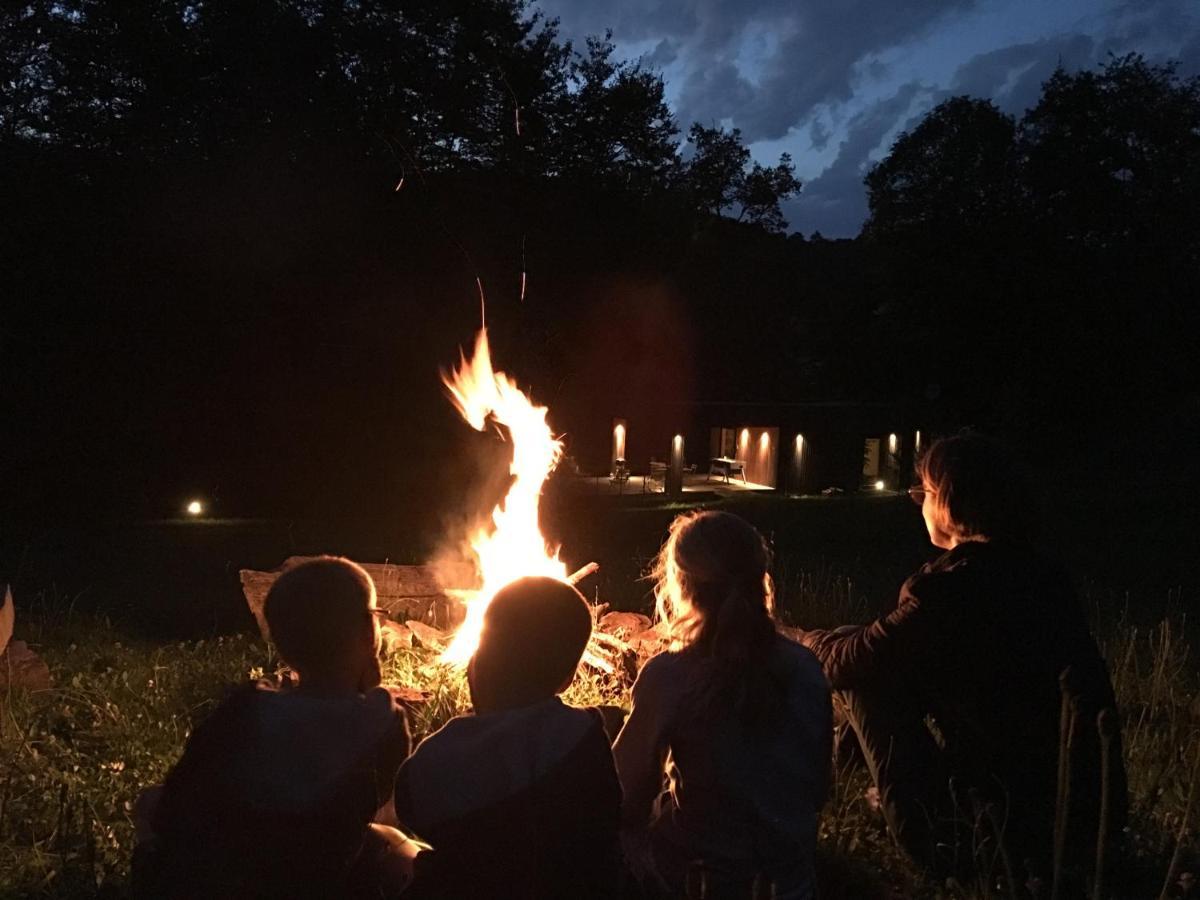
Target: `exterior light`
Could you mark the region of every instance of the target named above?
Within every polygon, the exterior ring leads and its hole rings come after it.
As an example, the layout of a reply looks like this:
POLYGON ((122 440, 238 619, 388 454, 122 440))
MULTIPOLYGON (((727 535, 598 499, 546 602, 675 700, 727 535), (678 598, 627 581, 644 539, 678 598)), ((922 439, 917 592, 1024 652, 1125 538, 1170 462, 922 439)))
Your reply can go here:
POLYGON ((885 482, 882 480, 877 480, 874 485, 877 491, 882 491, 885 489, 885 482))
POLYGON ((204 506, 202 501, 193 499, 186 506, 186 511, 189 516, 198 517, 202 515, 204 511, 204 506))
POLYGON ((764 450, 769 447, 770 441, 768 432, 765 431, 760 434, 759 444, 760 442, 760 447, 764 450))
POLYGON ((888 435, 888 444, 889 452, 893 454, 896 452, 897 444, 897 436, 894 432, 888 435))
POLYGON ((797 453, 801 452, 803 448, 804 439, 802 434, 798 434, 795 441, 795 445, 797 453))
POLYGON ((749 431, 747 428, 743 428, 740 434, 740 443, 747 444, 749 440, 749 431))

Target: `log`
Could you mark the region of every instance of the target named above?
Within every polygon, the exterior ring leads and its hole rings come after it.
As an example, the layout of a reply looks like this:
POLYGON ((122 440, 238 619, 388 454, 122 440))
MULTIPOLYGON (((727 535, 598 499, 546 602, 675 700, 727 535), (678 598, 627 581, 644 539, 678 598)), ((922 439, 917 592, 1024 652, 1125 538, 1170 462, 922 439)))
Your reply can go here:
MULTIPOLYGON (((465 613, 461 603, 448 594, 437 578, 433 567, 404 565, 359 563, 370 575, 376 586, 378 606, 387 611, 389 618, 400 621, 415 620, 443 630, 451 629, 461 623, 465 613)), ((270 638, 263 611, 267 592, 282 572, 313 557, 295 556, 285 560, 281 566, 269 571, 241 569, 240 576, 244 596, 264 638, 270 638)))

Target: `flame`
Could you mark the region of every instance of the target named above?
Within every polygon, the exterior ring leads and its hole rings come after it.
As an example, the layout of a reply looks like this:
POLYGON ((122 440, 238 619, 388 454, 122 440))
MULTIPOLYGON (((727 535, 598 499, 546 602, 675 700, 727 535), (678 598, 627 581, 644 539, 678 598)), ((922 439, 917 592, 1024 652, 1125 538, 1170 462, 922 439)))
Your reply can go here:
POLYGON ((549 547, 539 528, 538 507, 543 484, 558 463, 563 452, 562 443, 554 437, 546 421, 547 407, 535 406, 508 376, 493 369, 485 327, 477 333, 473 356, 469 361, 461 354, 458 368, 442 378, 457 409, 472 427, 483 432, 489 419, 508 430, 514 456, 509 470, 514 480, 505 498, 493 509, 490 528, 480 528, 470 540, 482 586, 464 597, 466 616, 441 658, 443 662, 464 665, 473 654, 479 640, 484 613, 493 596, 503 586, 520 577, 539 575, 568 581, 568 573, 555 548, 549 547))

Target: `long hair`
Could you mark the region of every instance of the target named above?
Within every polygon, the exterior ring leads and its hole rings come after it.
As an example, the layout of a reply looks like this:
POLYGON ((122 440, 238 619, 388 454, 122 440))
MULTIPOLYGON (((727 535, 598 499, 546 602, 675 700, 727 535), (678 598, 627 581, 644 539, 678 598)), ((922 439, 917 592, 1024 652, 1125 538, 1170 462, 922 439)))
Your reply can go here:
POLYGON ((696 693, 702 705, 720 704, 729 708, 745 722, 760 721, 775 705, 779 692, 770 671, 770 646, 776 634, 774 615, 774 590, 770 572, 771 556, 767 544, 755 528, 737 516, 719 510, 684 513, 671 522, 669 534, 650 571, 655 587, 657 617, 674 651, 696 655, 711 661, 696 693))

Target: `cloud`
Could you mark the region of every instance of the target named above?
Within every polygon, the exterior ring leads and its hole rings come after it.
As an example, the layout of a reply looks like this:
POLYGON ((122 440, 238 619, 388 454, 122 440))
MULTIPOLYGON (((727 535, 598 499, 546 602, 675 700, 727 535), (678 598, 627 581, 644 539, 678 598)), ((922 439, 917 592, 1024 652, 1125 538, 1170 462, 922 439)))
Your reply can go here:
POLYGON ((914 122, 914 104, 927 109, 931 99, 931 90, 917 80, 901 86, 895 93, 868 106, 849 120, 835 160, 821 175, 806 185, 800 197, 784 211, 793 229, 803 231, 820 230, 827 238, 857 235, 868 211, 862 181, 873 155, 890 135, 914 122))
POLYGON ((540 8, 561 18, 564 35, 576 39, 612 26, 617 44, 668 40, 675 53, 669 62, 682 68, 675 108, 681 125, 732 120, 749 142, 778 139, 807 120, 817 105, 843 103, 851 99, 861 71, 877 79, 884 70, 876 55, 926 34, 935 25, 975 7, 978 0, 801 0, 744 0, 736 3, 705 0, 541 0, 540 8), (757 52, 745 53, 747 43, 754 41, 757 52))
POLYGON ((1095 41, 1088 35, 1072 34, 1012 45, 978 54, 959 67, 951 80, 948 95, 967 94, 976 97, 992 99, 1002 110, 1018 116, 1037 103, 1042 85, 1059 65, 1069 70, 1090 67, 1095 61, 1095 41))
POLYGON ((832 132, 830 128, 823 123, 821 119, 814 117, 810 125, 809 132, 810 141, 813 148, 818 151, 824 150, 832 136, 832 132))

